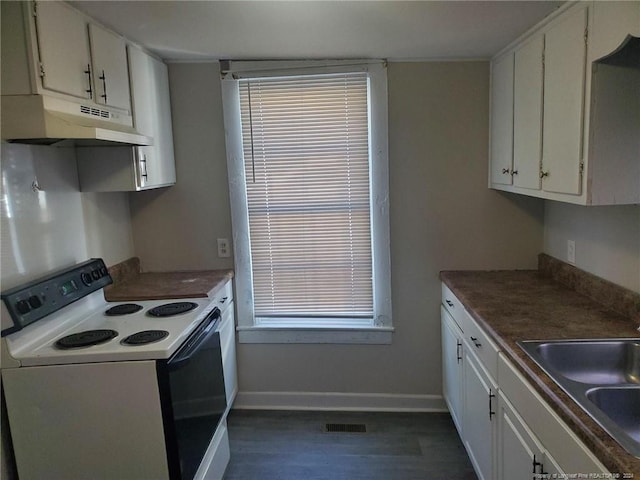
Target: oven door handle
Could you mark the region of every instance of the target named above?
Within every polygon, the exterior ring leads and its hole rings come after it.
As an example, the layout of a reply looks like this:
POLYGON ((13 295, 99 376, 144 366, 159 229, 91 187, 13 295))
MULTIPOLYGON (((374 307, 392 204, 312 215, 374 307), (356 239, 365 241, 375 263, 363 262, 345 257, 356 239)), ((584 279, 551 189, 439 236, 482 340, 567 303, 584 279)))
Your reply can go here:
POLYGON ((221 316, 220 310, 216 307, 202 324, 186 342, 184 346, 177 352, 173 359, 169 360, 168 365, 171 367, 175 367, 180 368, 181 365, 187 362, 205 345, 206 345, 210 337, 218 333, 216 328, 221 316))

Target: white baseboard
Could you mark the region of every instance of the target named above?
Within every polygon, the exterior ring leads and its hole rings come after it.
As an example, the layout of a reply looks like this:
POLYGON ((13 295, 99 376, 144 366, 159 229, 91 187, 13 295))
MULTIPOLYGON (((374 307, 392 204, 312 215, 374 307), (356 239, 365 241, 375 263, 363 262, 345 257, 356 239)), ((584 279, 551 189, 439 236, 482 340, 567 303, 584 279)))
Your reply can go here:
POLYGON ((442 395, 413 395, 391 394, 369 394, 326 392, 245 392, 239 391, 233 405, 233 409, 291 410, 322 410, 345 411, 375 411, 398 412, 444 412, 448 411, 442 395))

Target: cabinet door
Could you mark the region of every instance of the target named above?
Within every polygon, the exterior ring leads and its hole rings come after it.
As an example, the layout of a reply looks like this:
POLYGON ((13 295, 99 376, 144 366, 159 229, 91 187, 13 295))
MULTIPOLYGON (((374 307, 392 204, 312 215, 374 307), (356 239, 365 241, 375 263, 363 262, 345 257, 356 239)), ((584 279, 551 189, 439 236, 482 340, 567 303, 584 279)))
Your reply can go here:
POLYGON ((499 441, 498 452, 499 465, 498 470, 500 480, 532 479, 534 473, 542 473, 540 469, 544 469, 543 460, 543 448, 529 429, 518 415, 505 397, 500 393, 499 412, 499 432, 498 437, 499 441))
POLYGON ((547 474, 547 475, 551 475, 551 478, 568 478, 565 473, 560 467, 555 459, 551 456, 549 452, 544 452, 543 468, 543 472, 547 474))
POLYGON ((547 31, 545 39, 543 147, 542 170, 542 188, 546 191, 580 195, 582 177, 581 172, 583 133, 584 91, 586 51, 587 8, 580 8, 547 31))
POLYGON ((82 15, 62 2, 37 2, 36 27, 43 88, 82 98, 92 98, 92 89, 90 71, 90 55, 86 21, 82 15))
POLYGON ((462 434, 462 403, 463 399, 462 394, 463 351, 462 344, 462 333, 443 306, 441 309, 441 324, 443 364, 443 395, 448 406, 453 420, 460 434, 462 434))
POLYGON ((166 65, 140 49, 131 45, 127 48, 131 81, 131 85, 134 125, 139 132, 153 138, 153 145, 144 147, 138 147, 139 152, 138 157, 143 160, 144 172, 139 185, 141 189, 174 184, 176 179, 173 147, 171 114, 169 94, 168 74, 166 65))
POLYGON ((498 409, 499 413, 498 423, 499 427, 498 440, 498 479, 503 480, 515 480, 520 479, 527 480, 533 478, 533 474, 556 475, 558 479, 564 473, 555 460, 545 449, 539 440, 519 415, 505 396, 500 392, 498 409))
POLYGON ((235 342, 235 331, 234 308, 233 302, 230 302, 222 314, 222 319, 220 327, 220 336, 222 352, 223 369, 227 407, 228 412, 231 408, 238 390, 237 377, 236 355, 235 342))
POLYGON ((89 31, 95 90, 95 102, 130 112, 131 108, 129 86, 129 78, 126 53, 126 45, 124 39, 94 24, 89 24, 89 31))
POLYGON ((509 185, 513 182, 511 174, 513 162, 513 88, 514 58, 513 53, 509 53, 491 63, 491 71, 491 150, 490 155, 491 161, 490 184, 509 185))
POLYGON ((166 64, 152 57, 152 62, 153 76, 155 80, 155 101, 157 110, 156 117, 156 133, 154 137, 154 145, 157 157, 153 165, 153 170, 149 172, 149 182, 158 185, 168 185, 175 184, 176 176, 173 139, 168 70, 166 64))
POLYGON ((479 480, 492 480, 494 476, 494 464, 495 436, 497 429, 495 425, 497 404, 497 388, 473 353, 468 351, 465 344, 465 351, 464 358, 466 362, 464 370, 464 416, 463 421, 464 443, 479 480))
POLYGON ((543 67, 544 35, 536 35, 515 52, 514 95, 514 149, 513 184, 518 187, 530 189, 540 189, 540 166, 542 155, 542 114, 543 92, 543 67))

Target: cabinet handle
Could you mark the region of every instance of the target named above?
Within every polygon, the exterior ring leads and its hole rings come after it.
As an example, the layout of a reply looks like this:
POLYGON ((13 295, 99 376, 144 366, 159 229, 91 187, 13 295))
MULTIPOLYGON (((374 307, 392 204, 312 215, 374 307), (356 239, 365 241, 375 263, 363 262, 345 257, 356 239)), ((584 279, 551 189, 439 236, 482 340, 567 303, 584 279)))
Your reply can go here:
POLYGON ((455 304, 451 301, 447 299, 446 302, 448 306, 453 307, 454 305, 455 304))
POLYGON ((518 170, 513 170, 511 173, 512 176, 518 175, 518 170))
POLYGON ((146 155, 142 154, 140 150, 141 149, 137 149, 139 172, 140 176, 140 187, 145 187, 148 181, 147 162, 146 155))
POLYGON ((462 358, 461 351, 462 343, 459 339, 457 342, 457 362, 458 364, 461 362, 462 358))
POLYGON ((540 178, 543 178, 549 176, 549 172, 548 171, 546 172, 541 170, 540 173, 540 178))
POLYGON ((103 98, 104 98, 105 104, 107 103, 107 97, 106 80, 106 76, 104 70, 102 70, 102 75, 99 77, 100 81, 101 79, 103 84, 103 88, 104 94, 100 96, 103 98))
POLYGON ((84 72, 88 77, 88 83, 89 87, 88 90, 85 90, 86 93, 89 93, 89 99, 93 99, 92 79, 91 78, 91 70, 90 63, 89 65, 88 63, 87 68, 84 72))
POLYGON ((223 297, 220 301, 221 304, 224 304, 228 298, 229 297, 223 297))
POLYGON ((545 474, 547 473, 543 471, 543 463, 536 460, 536 456, 534 453, 533 457, 532 466, 533 464, 533 469, 532 473, 536 474, 535 473, 545 474), (536 472, 536 468, 539 467, 540 467, 540 471, 538 472, 536 472))
POLYGON ((503 168, 502 170, 502 174, 508 174, 510 173, 510 169, 508 168, 503 168))
POLYGON ((494 397, 495 399, 495 394, 492 393, 492 389, 489 389, 489 415, 490 421, 492 420, 492 416, 496 414, 495 413, 493 410, 493 407, 492 402, 494 397))
POLYGON ((476 337, 472 337, 472 335, 470 338, 471 340, 474 344, 476 348, 478 348, 482 346, 482 345, 478 340, 476 337))

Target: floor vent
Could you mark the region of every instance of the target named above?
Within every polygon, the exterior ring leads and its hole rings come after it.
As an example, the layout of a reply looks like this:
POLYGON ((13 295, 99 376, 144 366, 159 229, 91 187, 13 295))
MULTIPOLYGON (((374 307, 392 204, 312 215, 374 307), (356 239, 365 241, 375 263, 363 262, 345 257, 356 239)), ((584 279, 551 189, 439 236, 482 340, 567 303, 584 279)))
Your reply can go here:
POLYGON ((325 432, 330 433, 366 433, 366 424, 354 424, 332 423, 327 423, 325 426, 325 432))

